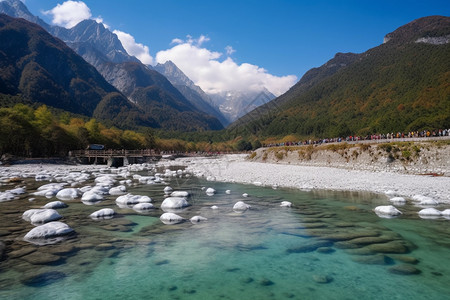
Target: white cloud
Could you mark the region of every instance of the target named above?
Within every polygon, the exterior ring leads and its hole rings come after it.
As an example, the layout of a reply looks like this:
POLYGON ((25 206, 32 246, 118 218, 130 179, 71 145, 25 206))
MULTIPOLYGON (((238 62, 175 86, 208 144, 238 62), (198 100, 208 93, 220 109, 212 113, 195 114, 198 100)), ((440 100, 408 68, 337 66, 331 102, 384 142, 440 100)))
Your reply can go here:
POLYGON ((113 33, 115 33, 118 37, 126 51, 131 55, 134 56, 140 60, 143 64, 152 65, 153 63, 153 58, 150 54, 148 46, 136 42, 134 37, 131 35, 127 33, 118 30, 114 30, 113 33))
MULTIPOLYGON (((223 60, 218 59, 222 57, 222 53, 211 51, 199 46, 206 41, 204 36, 196 40, 187 35, 187 40, 174 46, 168 50, 159 51, 156 55, 156 62, 163 63, 169 60, 173 61, 183 72, 206 92, 211 93, 217 93, 227 91, 242 91, 253 90, 258 91, 263 89, 264 87, 277 96, 288 90, 296 81, 298 77, 291 75, 278 77, 270 74, 264 69, 248 63, 237 64, 230 56, 223 60)), ((227 52, 234 50, 230 47, 227 52)))
POLYGON ((84 2, 80 1, 67 1, 61 4, 57 4, 57 6, 50 10, 44 12, 44 13, 53 17, 52 22, 53 24, 67 28, 70 28, 76 25, 80 22, 86 19, 90 19, 92 16, 91 12, 88 6, 84 2))
POLYGON ((226 46, 225 49, 228 56, 229 56, 236 52, 235 48, 234 50, 232 46, 226 46))

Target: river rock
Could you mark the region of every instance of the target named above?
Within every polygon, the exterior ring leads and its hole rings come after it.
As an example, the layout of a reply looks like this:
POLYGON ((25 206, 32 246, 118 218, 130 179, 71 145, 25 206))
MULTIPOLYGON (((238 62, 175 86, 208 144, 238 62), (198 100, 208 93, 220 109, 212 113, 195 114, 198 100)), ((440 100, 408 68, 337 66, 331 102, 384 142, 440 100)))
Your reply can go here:
POLYGON ((391 273, 401 275, 416 275, 421 273, 421 271, 415 267, 407 264, 399 264, 401 265, 396 265, 389 268, 388 271, 391 273))
POLYGON ((84 193, 83 194, 81 199, 82 201, 93 202, 101 201, 105 198, 103 196, 98 194, 94 191, 91 190, 84 193))
POLYGON ((171 197, 181 197, 188 198, 190 196, 189 192, 185 191, 175 191, 170 194, 171 197))
POLYGON ((65 188, 61 190, 56 194, 56 197, 61 200, 73 200, 81 196, 81 191, 77 188, 65 188))
POLYGON ((151 203, 138 203, 132 207, 133 209, 134 210, 139 212, 140 211, 145 211, 150 210, 155 208, 153 204, 151 203))
POLYGON ((161 207, 161 209, 165 210, 176 209, 180 209, 189 206, 189 204, 186 199, 187 198, 179 197, 172 197, 172 196, 167 198, 162 202, 161 207))
POLYGON ((427 216, 434 217, 438 217, 442 215, 442 213, 438 210, 434 208, 427 208, 423 209, 418 212, 419 216, 424 217, 422 216, 429 217, 427 216))
POLYGON ((134 195, 129 193, 129 194, 124 195, 120 196, 116 199, 116 203, 119 204, 126 205, 142 203, 148 203, 152 202, 152 199, 150 197, 146 196, 138 195, 134 195))
POLYGON ((56 271, 48 271, 50 272, 45 272, 30 276, 22 279, 21 282, 25 285, 33 287, 42 287, 48 285, 65 278, 66 274, 62 272, 56 271))
POLYGON ((392 259, 384 255, 380 254, 375 254, 377 255, 366 255, 362 256, 356 255, 352 256, 352 260, 359 263, 363 264, 376 265, 385 265, 392 264, 392 259))
POLYGON ((314 281, 321 284, 325 284, 329 283, 333 281, 333 277, 329 275, 313 275, 313 277, 314 281))
POLYGON ((31 209, 26 211, 25 211, 22 216, 23 220, 29 221, 34 224, 42 224, 61 219, 62 217, 56 210, 52 209, 31 209))
POLYGON ((247 204, 242 201, 238 201, 233 207, 233 210, 236 211, 244 211, 251 208, 251 206, 247 204))
POLYGON ((68 226, 67 224, 57 221, 53 221, 36 227, 31 230, 25 235, 25 239, 33 239, 48 238, 57 236, 61 236, 69 234, 73 232, 73 229, 68 226))
POLYGON ((194 224, 208 220, 207 219, 207 218, 200 216, 195 216, 191 218, 190 217, 190 221, 194 224))
POLYGON ((124 185, 120 185, 116 187, 111 187, 113 188, 109 189, 109 194, 112 195, 122 195, 126 193, 126 191, 127 191, 125 186, 124 185))
POLYGON ((36 265, 47 265, 58 264, 60 263, 64 260, 59 256, 46 252, 45 252, 36 251, 32 253, 25 256, 21 257, 21 259, 31 264, 36 265))
POLYGON ((45 205, 44 204, 44 208, 50 209, 65 208, 69 206, 65 203, 61 201, 53 201, 51 202, 50 202, 45 205))
POLYGON ((206 194, 209 196, 211 196, 215 194, 216 192, 217 191, 213 188, 209 188, 207 189, 206 190, 206 194))
POLYGON ((378 216, 383 217, 393 217, 402 214, 398 209, 391 205, 386 205, 388 206, 379 206, 374 209, 375 212, 378 216))
POLYGON ((330 247, 334 244, 332 242, 324 240, 317 240, 319 241, 314 241, 301 245, 297 247, 293 247, 286 250, 287 253, 303 253, 312 252, 322 247, 330 247))
POLYGON ((184 220, 182 217, 173 213, 164 213, 164 214, 160 216, 160 219, 164 224, 169 225, 177 224, 183 222, 184 220))
POLYGON ((103 208, 90 214, 90 217, 94 219, 103 218, 107 218, 112 217, 115 213, 115 211, 113 209, 109 208, 103 208))
POLYGON ((292 203, 288 201, 282 201, 280 205, 282 207, 292 207, 292 203))
POLYGON ((409 250, 402 242, 398 241, 392 241, 387 243, 373 244, 367 246, 369 249, 375 252, 382 253, 390 253, 401 254, 409 252, 409 250))

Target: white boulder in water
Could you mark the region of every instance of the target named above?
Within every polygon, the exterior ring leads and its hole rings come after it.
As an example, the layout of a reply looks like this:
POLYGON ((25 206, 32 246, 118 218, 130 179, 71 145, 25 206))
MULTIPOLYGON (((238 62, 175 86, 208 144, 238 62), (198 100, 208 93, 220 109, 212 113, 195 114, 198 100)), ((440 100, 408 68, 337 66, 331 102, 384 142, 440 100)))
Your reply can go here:
POLYGON ((169 186, 166 186, 164 189, 164 193, 167 194, 169 194, 173 192, 173 188, 169 186))
POLYGON ((442 214, 440 211, 434 208, 427 208, 420 210, 418 213, 420 217, 425 218, 436 218, 441 216, 442 214))
POLYGON ((103 196, 98 194, 94 191, 90 190, 90 191, 85 192, 82 196, 81 200, 83 201, 92 202, 96 202, 101 201, 105 198, 103 196))
POLYGON ((143 211, 150 210, 156 208, 152 205, 154 204, 148 203, 139 203, 137 204, 132 207, 134 209, 132 210, 139 211, 143 211))
POLYGON ((164 213, 164 214, 160 216, 160 220, 165 224, 168 225, 177 224, 183 222, 184 220, 182 217, 173 213, 164 213))
POLYGON ((247 197, 250 196, 246 193, 242 194, 243 197, 247 197))
POLYGON ((282 201, 280 205, 282 207, 292 207, 292 203, 288 201, 282 201))
POLYGON ((123 185, 119 185, 119 186, 111 188, 109 191, 109 194, 112 195, 122 195, 126 193, 126 191, 127 191, 125 186, 123 185))
POLYGON ((251 208, 251 206, 247 204, 242 201, 239 201, 233 206, 233 210, 238 211, 244 211, 251 208))
POLYGON ((44 208, 50 209, 65 208, 68 206, 67 204, 61 201, 54 201, 50 202, 45 205, 44 204, 44 208))
POLYGON ((383 217, 390 217, 397 216, 401 214, 403 214, 398 209, 391 205, 386 205, 388 206, 379 206, 374 209, 375 212, 378 216, 383 217))
POLYGON ((215 194, 216 192, 217 191, 213 188, 209 188, 207 189, 206 190, 206 194, 209 196, 211 196, 215 194))
POLYGON ((103 208, 90 214, 90 217, 94 219, 101 218, 111 218, 115 213, 115 211, 113 209, 109 208, 103 208))
POLYGON ((61 200, 73 200, 81 196, 81 191, 77 188, 65 188, 61 190, 56 194, 56 197, 61 200))
POLYGON ((450 217, 450 209, 446 209, 440 213, 442 214, 442 215, 446 217, 450 217))
POLYGON ((148 203, 152 202, 152 199, 150 197, 146 196, 138 195, 134 195, 129 193, 129 194, 124 195, 120 196, 116 199, 116 203, 119 204, 125 205, 141 203, 148 203))
POLYGON ((7 192, 8 192, 15 195, 21 195, 26 193, 26 192, 25 188, 21 187, 13 189, 4 191, 7 192))
POLYGON ((8 192, 0 192, 0 202, 10 201, 15 199, 16 197, 16 195, 8 192))
POLYGON ((421 195, 416 195, 411 198, 415 201, 419 203, 416 203, 421 206, 434 206, 439 204, 439 203, 430 197, 421 195))
POLYGON ((68 226, 67 224, 57 221, 53 221, 43 225, 38 226, 29 231, 25 236, 25 239, 34 239, 49 238, 53 237, 66 235, 72 233, 73 229, 68 226))
POLYGON ((170 194, 171 197, 182 197, 186 198, 190 196, 189 192, 185 191, 175 191, 170 194))
POLYGON ((31 209, 26 211, 25 211, 22 216, 23 220, 29 221, 34 224, 42 224, 61 219, 62 217, 56 210, 52 209, 31 209))
POLYGON ((161 205, 161 209, 165 210, 176 209, 180 209, 189 206, 189 204, 186 199, 187 198, 179 197, 168 197, 163 201, 161 205))
POLYGON ((207 219, 207 218, 200 216, 195 216, 191 218, 190 217, 190 221, 195 224, 196 223, 203 222, 201 221, 206 221, 207 219))
POLYGON ((219 207, 215 205, 214 205, 210 207, 212 208, 211 209, 215 210, 219 209, 219 207))
POLYGON ((390 199, 390 203, 391 202, 398 205, 404 205, 406 202, 405 198, 401 197, 394 197, 390 199))
POLYGON ((226 190, 225 193, 227 194, 231 194, 231 190, 226 190))

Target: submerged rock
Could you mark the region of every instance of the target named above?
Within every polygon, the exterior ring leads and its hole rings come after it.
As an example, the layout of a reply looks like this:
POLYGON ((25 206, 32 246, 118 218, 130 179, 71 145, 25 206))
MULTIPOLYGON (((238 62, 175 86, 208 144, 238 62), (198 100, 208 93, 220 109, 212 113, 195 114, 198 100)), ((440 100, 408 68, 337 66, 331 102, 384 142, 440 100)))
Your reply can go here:
POLYGON ((318 283, 322 284, 326 284, 331 282, 333 281, 333 277, 329 275, 313 275, 313 280, 318 283))
POLYGON ((124 195, 120 196, 116 199, 116 203, 119 204, 125 205, 143 203, 148 203, 152 202, 152 199, 151 198, 147 196, 137 195, 133 195, 129 193, 129 194, 124 195))
POLYGON ((207 219, 207 218, 200 216, 195 216, 191 218, 190 217, 190 221, 194 224, 208 220, 207 219))
POLYGON ((62 272, 56 271, 48 271, 50 272, 38 273, 40 274, 30 276, 23 279, 20 281, 25 285, 35 287, 40 287, 48 285, 60 280, 64 279, 66 276, 66 274, 62 272))
POLYGON ((402 265, 397 265, 393 266, 388 269, 390 273, 401 275, 416 275, 421 273, 421 270, 420 270, 413 266, 406 264, 400 264, 402 265))
POLYGON ((333 242, 324 240, 317 240, 319 241, 314 241, 301 245, 297 247, 293 247, 286 250, 287 253, 303 253, 312 252, 318 249, 319 248, 327 247, 331 247, 333 244, 333 242))

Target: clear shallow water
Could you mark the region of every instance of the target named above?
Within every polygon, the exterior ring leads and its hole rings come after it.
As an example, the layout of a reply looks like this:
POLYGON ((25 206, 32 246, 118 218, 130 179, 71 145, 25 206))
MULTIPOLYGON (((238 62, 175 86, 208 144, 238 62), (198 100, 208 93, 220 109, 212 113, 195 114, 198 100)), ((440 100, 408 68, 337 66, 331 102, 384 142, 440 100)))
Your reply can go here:
MULTIPOLYGON (((176 190, 188 190, 192 193, 191 206, 178 214, 188 219, 197 214, 209 220, 195 225, 188 221, 177 225, 164 225, 158 220, 163 211, 159 210, 143 215, 126 208, 121 209, 116 206, 113 197, 90 207, 77 201, 68 201, 69 207, 57 210, 64 216, 63 221, 76 230, 77 236, 54 245, 36 247, 20 239, 33 227, 19 217, 28 208, 42 205, 50 201, 43 198, 30 203, 27 198, 0 203, 1 238, 7 245, 6 258, 0 264, 0 299, 268 299, 444 299, 449 294, 450 258, 450 220, 422 220, 417 215, 418 208, 411 205, 399 207, 404 213, 399 219, 381 219, 371 211, 374 207, 388 203, 387 198, 370 194, 288 190, 201 181, 195 178, 170 180, 170 185, 176 190), (95 221, 87 217, 91 212, 104 207, 113 207, 119 215, 115 219, 95 221), (252 209, 240 214, 233 212, 232 207, 240 199, 251 205, 252 209), (217 194, 211 197, 200 190, 203 186, 216 188, 217 194), (403 275, 391 273, 399 266, 409 272, 421 274, 403 275), (285 200, 293 202, 294 208, 283 208, 278 205, 285 200), (244 192, 250 194, 248 198, 241 197, 244 192), (47 254, 46 262, 38 260, 47 254), (213 205, 219 206, 218 210, 209 209, 213 205), (231 195, 224 194, 227 189, 232 191, 231 195)), ((163 198, 163 185, 138 185, 127 190, 134 194, 150 195, 158 208, 163 198)))

